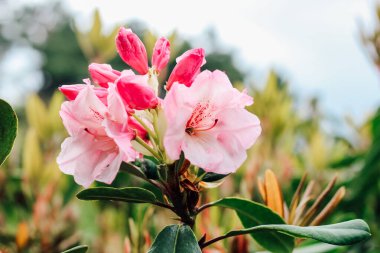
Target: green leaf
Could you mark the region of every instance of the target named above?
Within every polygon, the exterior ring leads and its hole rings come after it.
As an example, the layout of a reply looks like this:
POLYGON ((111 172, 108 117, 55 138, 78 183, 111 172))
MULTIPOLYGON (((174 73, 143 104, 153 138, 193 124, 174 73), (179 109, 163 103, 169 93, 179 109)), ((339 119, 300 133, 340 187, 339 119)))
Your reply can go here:
POLYGON ((88 246, 86 245, 80 245, 82 246, 77 246, 75 247, 62 252, 63 253, 83 253, 87 252, 88 246))
POLYGON ((202 181, 209 183, 215 182, 220 180, 228 176, 231 173, 225 174, 219 174, 211 172, 206 172, 201 168, 199 168, 198 172, 198 176, 205 175, 202 177, 202 181))
MULTIPOLYGON (((218 200, 211 205, 229 208, 235 210, 244 227, 247 228, 255 227, 260 225, 269 224, 285 224, 284 220, 277 214, 270 209, 263 205, 252 201, 239 198, 235 198, 231 197, 218 200)), ((279 253, 285 253, 292 252, 294 245, 294 239, 289 236, 284 234, 278 233, 275 231, 267 230, 260 233, 252 233, 251 236, 263 247, 272 252, 279 253)))
POLYGON ((123 162, 121 165, 120 171, 132 174, 133 175, 140 178, 146 179, 146 176, 142 170, 137 166, 133 164, 129 163, 127 163, 123 162))
POLYGON ((275 231, 284 233, 293 236, 293 237, 308 238, 314 239, 326 243, 336 245, 350 245, 369 239, 371 235, 368 225, 362 220, 357 219, 353 220, 330 225, 316 226, 303 227, 292 225, 262 225, 254 227, 247 229, 232 231, 227 233, 226 236, 237 236, 237 235, 257 233, 259 234, 263 231, 275 231))
POLYGON ((17 124, 18 124, 16 115, 12 108, 8 103, 3 100, 0 99, 0 166, 8 156, 11 151, 12 148, 17 134, 17 124))
POLYGON ((209 183, 218 181, 228 176, 230 174, 222 174, 212 173, 211 172, 207 173, 203 178, 202 181, 207 182, 209 183))
POLYGON ((117 188, 107 187, 98 187, 86 189, 82 191, 77 194, 77 198, 84 200, 106 200, 121 201, 133 203, 152 203, 156 201, 156 196, 150 191, 142 188, 136 187, 117 188))
POLYGON ((148 159, 142 159, 139 166, 144 173, 148 179, 152 179, 156 180, 159 179, 158 170, 157 166, 152 160, 148 159))
POLYGON ((164 228, 158 235, 153 243, 152 247, 149 249, 148 253, 201 253, 201 250, 199 246, 196 238, 193 232, 189 226, 185 225, 171 225, 164 228))

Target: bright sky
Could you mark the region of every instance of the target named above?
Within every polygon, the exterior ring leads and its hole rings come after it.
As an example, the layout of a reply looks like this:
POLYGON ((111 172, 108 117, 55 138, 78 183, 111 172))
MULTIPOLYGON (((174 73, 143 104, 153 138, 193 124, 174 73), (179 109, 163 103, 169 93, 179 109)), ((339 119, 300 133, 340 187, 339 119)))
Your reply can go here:
POLYGON ((103 18, 108 26, 134 19, 139 19, 160 35, 165 35, 175 29, 183 36, 194 41, 194 46, 202 47, 201 33, 210 27, 215 28, 222 44, 234 49, 237 53, 239 68, 252 71, 255 82, 263 82, 268 70, 273 67, 278 70, 288 79, 294 92, 302 97, 319 95, 324 109, 338 115, 349 114, 361 118, 380 104, 380 75, 367 57, 359 37, 359 24, 363 23, 366 27, 374 21, 375 1, 367 0, 285 0, 250 0, 216 1, 212 0, 172 1, 167 0, 151 1, 104 0, 66 0, 68 7, 74 12, 78 23, 88 23, 94 8, 98 7, 103 18))
POLYGON ((238 51, 241 68, 252 70, 257 81, 262 82, 268 70, 273 67, 281 71, 290 82, 294 91, 302 96, 310 96, 316 94, 321 98, 324 108, 339 114, 349 113, 361 117, 380 104, 380 75, 367 57, 359 40, 359 23, 369 24, 374 20, 375 2, 359 0, 290 0, 264 0, 207 1, 203 0, 183 1, 175 1, 163 0, 151 2, 147 1, 106 0, 79 1, 75 0, 68 0, 70 8, 76 12, 79 21, 88 20, 94 8, 98 7, 107 23, 111 24, 136 18, 141 20, 159 34, 164 35, 175 29, 188 38, 199 38, 204 30, 211 26, 215 28, 222 43, 238 51))

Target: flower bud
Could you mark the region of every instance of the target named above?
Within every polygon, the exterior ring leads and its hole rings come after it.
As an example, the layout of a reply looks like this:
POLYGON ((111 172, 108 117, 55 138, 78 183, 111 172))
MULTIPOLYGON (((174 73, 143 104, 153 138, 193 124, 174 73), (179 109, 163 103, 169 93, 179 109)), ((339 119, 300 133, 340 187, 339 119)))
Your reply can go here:
POLYGON ((164 68, 165 68, 169 61, 170 55, 170 43, 166 38, 162 37, 156 41, 152 57, 152 65, 155 70, 159 72, 164 68))
POLYGON ((125 62, 139 73, 142 74, 146 74, 148 71, 148 64, 147 55, 145 47, 142 42, 137 35, 133 33, 131 29, 126 29, 123 27, 121 27, 118 34, 116 38, 116 46, 119 54, 123 61, 125 62))
POLYGON ((113 70, 111 66, 107 64, 101 64, 93 63, 89 65, 89 71, 90 75, 94 82, 105 88, 108 88, 108 82, 114 82, 121 74, 118 70, 113 70))
POLYGON ((192 49, 187 51, 176 59, 177 63, 172 72, 167 83, 166 89, 169 90, 175 82, 186 85, 188 87, 190 87, 196 76, 200 72, 200 68, 206 63, 205 58, 205 54, 204 49, 200 48, 196 49, 192 49))
MULTIPOLYGON (((77 84, 75 85, 62 85, 59 89, 64 95, 68 100, 75 100, 81 90, 82 90, 87 86, 83 84, 77 84)), ((106 105, 107 103, 107 97, 108 93, 106 88, 100 87, 94 87, 94 91, 96 96, 106 105)))
POLYGON ((158 104, 158 99, 156 95, 154 90, 147 84, 147 76, 125 76, 118 79, 117 84, 117 90, 124 102, 129 108, 139 110, 144 110, 150 108, 155 108, 158 104))

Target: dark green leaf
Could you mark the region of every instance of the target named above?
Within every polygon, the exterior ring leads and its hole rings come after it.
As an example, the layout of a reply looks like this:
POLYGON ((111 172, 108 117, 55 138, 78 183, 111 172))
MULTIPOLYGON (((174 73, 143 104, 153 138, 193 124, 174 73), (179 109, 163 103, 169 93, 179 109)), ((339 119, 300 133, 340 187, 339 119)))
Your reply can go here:
POLYGON ((350 245, 369 239, 371 235, 368 225, 362 220, 357 219, 345 222, 330 225, 318 226, 303 227, 292 225, 262 225, 247 229, 241 230, 232 231, 226 234, 228 236, 233 236, 245 234, 259 234, 263 231, 275 231, 285 233, 292 236, 296 237, 305 238, 309 238, 317 240, 322 242, 331 244, 336 245, 350 245))
POLYGON ((201 250, 199 246, 196 238, 193 232, 189 226, 185 225, 171 225, 164 228, 158 235, 153 243, 152 247, 149 249, 148 253, 201 253, 201 250))
POLYGON ((88 246, 84 245, 80 245, 82 246, 77 246, 73 248, 67 250, 61 253, 83 253, 87 252, 88 246))
POLYGON ((98 187, 86 189, 82 191, 77 194, 77 198, 84 200, 106 200, 121 201, 133 203, 152 203, 156 201, 155 195, 150 191, 142 188, 136 187, 117 188, 107 187, 98 187))
POLYGON ((201 167, 198 171, 198 176, 203 175, 201 174, 207 173, 203 176, 202 181, 210 183, 213 182, 220 180, 224 178, 230 174, 220 174, 209 172, 206 173, 201 167))
MULTIPOLYGON (((285 224, 284 220, 277 214, 270 209, 263 205, 252 201, 239 198, 224 198, 213 203, 213 206, 218 206, 223 207, 230 208, 235 210, 242 223, 245 228, 257 227, 256 226, 267 224, 285 224)), ((294 239, 290 236, 272 231, 268 230, 260 233, 251 233, 251 236, 262 246, 268 250, 272 252, 279 253, 285 253, 292 252, 294 245, 294 239)))
POLYGON ((0 166, 8 156, 11 151, 12 148, 17 134, 17 118, 15 113, 12 108, 8 103, 3 100, 0 99, 0 166))
POLYGON ((207 182, 214 182, 222 179, 228 176, 230 174, 224 174, 210 173, 211 172, 207 173, 203 178, 202 181, 207 182))
POLYGON ((156 180, 159 178, 157 165, 152 161, 148 159, 143 159, 141 162, 141 163, 140 167, 145 174, 147 178, 156 180))
MULTIPOLYGON (((125 163, 123 162, 120 168, 120 171, 128 173, 140 178, 146 178, 146 177, 143 171, 136 165, 129 163, 125 163)), ((139 164, 140 166, 140 163, 139 164)))

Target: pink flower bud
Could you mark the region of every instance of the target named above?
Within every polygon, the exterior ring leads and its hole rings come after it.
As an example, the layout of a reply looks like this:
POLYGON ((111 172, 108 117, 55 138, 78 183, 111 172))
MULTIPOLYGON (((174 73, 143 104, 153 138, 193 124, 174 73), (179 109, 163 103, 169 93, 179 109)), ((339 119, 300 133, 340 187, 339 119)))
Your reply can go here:
POLYGON ((150 108, 155 108, 158 104, 158 99, 156 95, 154 90, 147 84, 147 76, 124 76, 117 80, 116 86, 117 84, 117 89, 124 102, 128 107, 132 109, 143 110, 150 108))
POLYGON ((93 63, 89 65, 89 71, 90 75, 94 82, 105 88, 108 88, 108 82, 114 82, 121 74, 118 70, 113 70, 111 66, 107 64, 101 64, 93 63))
POLYGON ((125 62, 134 69, 141 74, 146 74, 148 71, 148 64, 147 55, 145 47, 142 42, 137 35, 133 33, 131 29, 126 29, 123 27, 121 27, 118 34, 116 38, 116 45, 118 52, 120 56, 123 60, 125 62))
POLYGON ((152 57, 152 66, 159 72, 164 68, 165 68, 169 61, 170 55, 170 43, 166 38, 162 37, 156 41, 152 57))
MULTIPOLYGON (((68 100, 75 100, 81 90, 82 91, 88 84, 77 84, 73 85, 62 85, 62 86, 58 88, 64 95, 68 100)), ((107 105, 107 99, 108 93, 106 88, 100 87, 94 87, 93 89, 95 94, 103 103, 103 104, 107 105)), ((87 83, 89 83, 88 79, 83 80, 87 83)))
POLYGON ((175 82, 186 85, 188 87, 190 87, 196 76, 200 72, 200 68, 206 63, 205 58, 205 54, 204 49, 200 48, 192 49, 187 51, 176 59, 177 63, 172 72, 167 83, 166 88, 168 91, 171 87, 175 82))

